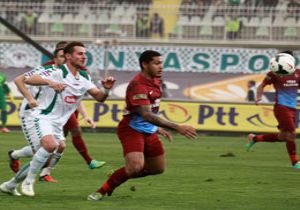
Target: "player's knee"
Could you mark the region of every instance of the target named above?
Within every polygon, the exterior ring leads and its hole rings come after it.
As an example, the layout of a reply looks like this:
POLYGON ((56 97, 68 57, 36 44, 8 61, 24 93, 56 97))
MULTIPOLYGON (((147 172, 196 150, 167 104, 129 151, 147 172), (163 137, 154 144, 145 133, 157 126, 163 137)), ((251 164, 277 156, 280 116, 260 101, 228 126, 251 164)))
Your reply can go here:
POLYGON ((296 136, 295 132, 281 132, 280 135, 281 139, 283 139, 285 141, 295 141, 296 136))
POLYGON ((150 173, 154 175, 158 174, 161 174, 166 170, 163 168, 158 168, 154 170, 150 173))
POLYGON ((58 148, 58 144, 54 139, 50 138, 43 138, 41 141, 41 146, 46 150, 49 152, 51 152, 51 153, 58 148))
POLYGON ((78 127, 74 128, 70 129, 70 130, 72 137, 81 136, 81 129, 78 127))
POLYGON ((127 172, 129 176, 137 175, 138 174, 143 170, 144 166, 144 164, 139 162, 133 162, 135 163, 131 163, 127 164, 126 169, 127 172))
POLYGON ((56 144, 44 144, 43 147, 45 150, 51 153, 55 151, 58 147, 58 145, 56 144))
POLYGON ((286 140, 289 141, 295 141, 296 135, 294 132, 288 132, 286 136, 286 140))
POLYGON ((160 165, 152 169, 150 169, 150 173, 154 175, 155 174, 162 174, 165 170, 165 166, 164 165, 160 165))
POLYGON ((65 141, 61 141, 59 144, 58 148, 58 152, 61 153, 63 152, 66 146, 65 141))

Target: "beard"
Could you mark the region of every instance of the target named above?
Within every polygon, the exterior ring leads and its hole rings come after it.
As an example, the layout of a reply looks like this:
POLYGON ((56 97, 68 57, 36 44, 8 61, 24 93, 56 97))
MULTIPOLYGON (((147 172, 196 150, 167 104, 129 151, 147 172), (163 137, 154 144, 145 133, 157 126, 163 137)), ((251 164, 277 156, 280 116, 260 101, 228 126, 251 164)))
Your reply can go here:
POLYGON ((78 69, 83 69, 81 68, 85 67, 84 64, 79 63, 81 62, 74 63, 76 62, 70 62, 70 64, 74 67, 78 69))

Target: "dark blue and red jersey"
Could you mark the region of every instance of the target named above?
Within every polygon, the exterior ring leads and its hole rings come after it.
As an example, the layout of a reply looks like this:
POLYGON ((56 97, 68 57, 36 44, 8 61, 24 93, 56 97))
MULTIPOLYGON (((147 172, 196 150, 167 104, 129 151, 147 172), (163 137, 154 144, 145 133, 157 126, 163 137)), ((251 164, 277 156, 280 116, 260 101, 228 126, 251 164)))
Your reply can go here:
POLYGON ((268 72, 263 82, 266 86, 267 85, 273 84, 273 86, 275 90, 275 103, 278 104, 292 108, 296 108, 297 104, 297 94, 300 82, 300 69, 296 69, 296 70, 293 74, 285 76, 281 76, 277 75, 272 72, 268 72))
POLYGON ((160 79, 156 78, 151 80, 146 78, 141 72, 133 78, 130 82, 127 88, 126 93, 126 106, 124 116, 124 120, 128 122, 130 127, 142 133, 154 133, 158 130, 156 126, 144 120, 135 110, 136 106, 147 105, 151 105, 152 112, 158 114, 159 109, 160 99, 162 95, 161 88, 160 79))

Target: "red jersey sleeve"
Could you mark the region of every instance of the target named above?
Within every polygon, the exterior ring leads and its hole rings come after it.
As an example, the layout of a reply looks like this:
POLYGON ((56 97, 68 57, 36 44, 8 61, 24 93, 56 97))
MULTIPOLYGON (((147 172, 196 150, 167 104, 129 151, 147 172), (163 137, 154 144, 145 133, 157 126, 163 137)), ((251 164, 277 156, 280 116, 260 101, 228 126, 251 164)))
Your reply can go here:
POLYGON ((127 93, 127 102, 129 106, 136 106, 145 105, 149 105, 151 104, 149 99, 148 96, 148 91, 147 86, 144 85, 140 83, 134 82, 133 82, 128 86, 127 93))
POLYGON ((55 64, 54 60, 51 60, 46 62, 42 65, 44 66, 47 66, 55 64))
POLYGON ((268 72, 263 81, 263 84, 268 85, 272 84, 274 79, 274 74, 272 72, 268 72))

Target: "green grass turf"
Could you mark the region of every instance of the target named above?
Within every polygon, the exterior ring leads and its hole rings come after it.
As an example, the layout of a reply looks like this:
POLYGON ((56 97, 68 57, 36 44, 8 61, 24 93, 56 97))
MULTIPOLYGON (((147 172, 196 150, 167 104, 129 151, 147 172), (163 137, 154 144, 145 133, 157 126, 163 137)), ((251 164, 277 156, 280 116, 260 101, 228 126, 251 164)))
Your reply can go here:
MULTIPOLYGON (((176 135, 173 143, 164 142, 167 156, 167 169, 164 174, 140 179, 130 180, 116 189, 113 195, 99 202, 86 201, 86 196, 97 189, 106 178, 106 173, 113 169, 123 165, 121 146, 115 135, 106 133, 85 133, 85 138, 91 154, 97 159, 106 160, 108 164, 101 169, 89 170, 72 145, 70 139, 67 140, 67 147, 64 155, 57 167, 53 172, 54 177, 59 180, 59 183, 42 183, 37 181, 35 186, 36 196, 32 198, 23 196, 15 197, 0 193, 0 210, 18 210, 79 209, 85 210, 96 209, 168 209, 172 210, 177 209, 231 210, 238 209, 268 210, 287 209, 291 210, 300 208, 300 186, 300 171, 291 169, 285 147, 283 143, 270 144, 266 143, 260 143, 254 146, 253 151, 245 152, 244 146, 246 142, 246 137, 200 136, 198 140, 192 141, 176 135), (130 190, 134 185, 135 191, 130 190)), ((0 183, 7 180, 14 175, 9 169, 7 163, 7 151, 11 148, 17 148, 25 144, 22 133, 18 132, 7 134, 0 134, 0 183)), ((29 160, 24 158, 23 163, 29 160)))

